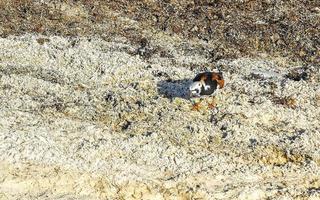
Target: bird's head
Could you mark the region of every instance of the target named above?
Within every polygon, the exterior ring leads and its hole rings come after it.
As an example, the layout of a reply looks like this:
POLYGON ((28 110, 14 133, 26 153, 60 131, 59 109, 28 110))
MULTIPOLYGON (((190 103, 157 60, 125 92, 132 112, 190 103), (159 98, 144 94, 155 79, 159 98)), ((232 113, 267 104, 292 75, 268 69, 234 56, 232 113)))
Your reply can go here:
POLYGON ((196 81, 192 83, 189 87, 189 93, 190 97, 199 97, 201 92, 202 86, 201 82, 200 81, 196 81))

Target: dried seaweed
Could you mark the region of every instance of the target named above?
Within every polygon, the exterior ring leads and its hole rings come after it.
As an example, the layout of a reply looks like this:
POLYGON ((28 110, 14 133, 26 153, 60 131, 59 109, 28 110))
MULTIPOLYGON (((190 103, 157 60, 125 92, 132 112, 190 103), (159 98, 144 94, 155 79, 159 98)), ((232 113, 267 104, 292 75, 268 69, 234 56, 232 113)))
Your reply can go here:
POLYGON ((73 1, 69 0, 55 1, 50 1, 43 3, 29 0, 17 1, 6 0, 0 3, 0 32, 2 37, 14 34, 22 34, 28 32, 35 32, 47 35, 84 36, 95 34, 99 35, 106 39, 116 35, 125 37, 134 43, 140 43, 143 30, 151 28, 171 34, 177 34, 186 38, 192 39, 196 38, 212 44, 208 52, 212 52, 213 62, 222 59, 256 55, 260 53, 267 53, 273 56, 279 56, 288 57, 295 61, 318 65, 320 61, 320 30, 320 1, 300 1, 296 0, 284 1, 235 1, 223 0, 219 1, 207 0, 183 1, 95 1, 89 0, 73 1), (138 28, 127 24, 120 20, 114 13, 119 13, 121 17, 134 20, 140 24, 138 28))

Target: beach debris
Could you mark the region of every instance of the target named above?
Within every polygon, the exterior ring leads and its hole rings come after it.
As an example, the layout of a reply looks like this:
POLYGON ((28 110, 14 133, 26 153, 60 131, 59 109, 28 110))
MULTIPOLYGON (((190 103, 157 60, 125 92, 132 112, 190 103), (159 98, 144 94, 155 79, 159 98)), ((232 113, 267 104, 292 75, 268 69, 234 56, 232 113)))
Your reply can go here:
POLYGON ((305 67, 301 67, 293 69, 285 76, 285 77, 292 80, 297 81, 305 80, 305 81, 309 79, 310 77, 309 73, 310 74, 309 70, 305 67))
POLYGON ((287 96, 285 97, 278 97, 274 99, 274 102, 277 104, 279 104, 289 108, 294 109, 297 107, 297 102, 296 98, 295 98, 291 96, 287 96))

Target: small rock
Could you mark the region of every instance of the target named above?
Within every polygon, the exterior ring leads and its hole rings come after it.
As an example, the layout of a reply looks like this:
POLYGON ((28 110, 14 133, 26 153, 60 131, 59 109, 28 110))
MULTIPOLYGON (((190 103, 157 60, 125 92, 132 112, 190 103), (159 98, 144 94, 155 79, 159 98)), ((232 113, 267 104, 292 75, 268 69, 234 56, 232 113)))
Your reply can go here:
POLYGON ((50 42, 50 39, 46 38, 38 38, 36 41, 41 45, 42 45, 47 42, 50 42))
POLYGON ((122 126, 121 129, 124 130, 128 129, 129 127, 132 123, 130 121, 126 121, 122 126))
POLYGON ((164 77, 168 79, 170 79, 170 76, 165 72, 157 70, 153 70, 155 71, 152 71, 152 74, 156 77, 164 77))
POLYGON ((305 68, 298 68, 291 70, 285 77, 292 80, 296 81, 305 80, 305 81, 309 79, 310 77, 309 73, 311 72, 305 68))

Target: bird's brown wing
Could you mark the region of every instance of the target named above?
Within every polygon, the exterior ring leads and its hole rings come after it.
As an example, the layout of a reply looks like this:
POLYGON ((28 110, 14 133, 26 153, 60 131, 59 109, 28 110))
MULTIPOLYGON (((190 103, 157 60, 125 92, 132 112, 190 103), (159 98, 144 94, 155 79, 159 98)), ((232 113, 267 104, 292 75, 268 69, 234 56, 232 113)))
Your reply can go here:
POLYGON ((193 80, 193 82, 198 81, 205 81, 208 77, 208 73, 204 72, 205 73, 201 73, 197 75, 196 76, 193 80))
POLYGON ((220 89, 224 87, 224 80, 222 74, 223 73, 220 73, 212 72, 212 80, 213 80, 217 81, 218 84, 220 89))

